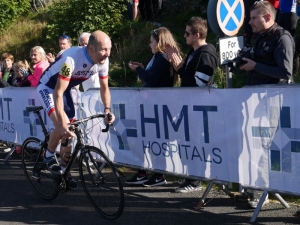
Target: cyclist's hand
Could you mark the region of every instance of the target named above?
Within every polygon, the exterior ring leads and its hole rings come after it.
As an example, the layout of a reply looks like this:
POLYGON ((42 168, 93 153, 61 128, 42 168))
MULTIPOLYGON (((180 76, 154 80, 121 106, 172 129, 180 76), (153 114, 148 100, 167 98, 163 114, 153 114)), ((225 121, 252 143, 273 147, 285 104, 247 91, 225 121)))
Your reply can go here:
POLYGON ((114 114, 110 112, 111 113, 107 113, 105 119, 105 123, 110 125, 114 122, 115 118, 114 114))
POLYGON ((64 138, 76 137, 74 133, 70 131, 68 125, 62 125, 60 129, 61 136, 64 138))

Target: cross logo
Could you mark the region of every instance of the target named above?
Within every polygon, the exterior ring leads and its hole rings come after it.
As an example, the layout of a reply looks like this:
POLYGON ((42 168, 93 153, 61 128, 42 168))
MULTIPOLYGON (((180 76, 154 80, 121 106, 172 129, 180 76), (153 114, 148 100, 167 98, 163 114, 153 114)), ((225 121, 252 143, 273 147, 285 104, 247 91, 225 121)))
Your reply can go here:
MULTIPOLYGON (((23 120, 25 124, 29 124, 30 131, 30 135, 33 136, 37 136, 37 129, 36 125, 41 125, 39 120, 37 116, 37 115, 32 112, 28 112, 27 110, 23 110, 23 120)), ((35 99, 28 99, 28 105, 31 105, 35 106, 35 99)), ((46 119, 45 118, 44 121, 46 125, 47 123, 46 119)), ((46 116, 47 115, 44 115, 44 119, 46 116)))
POLYGON ((130 147, 128 143, 128 137, 137 137, 137 125, 136 120, 132 119, 126 119, 125 106, 125 104, 113 104, 113 110, 115 117, 114 126, 118 129, 110 129, 110 134, 115 135, 117 136, 119 144, 119 146, 112 146, 112 148, 115 148, 123 150, 130 150, 130 147))
POLYGON ((226 35, 231 36, 237 34, 240 28, 243 24, 244 18, 244 5, 243 0, 219 0, 217 4, 217 13, 216 11, 218 23, 221 29, 226 35))
POLYGON ((282 107, 280 111, 280 115, 279 124, 278 128, 265 127, 255 126, 252 127, 252 136, 255 138, 263 139, 261 138, 267 139, 272 138, 270 147, 271 169, 273 171, 279 171, 291 173, 292 171, 292 153, 300 153, 300 128, 292 128, 291 126, 290 107, 282 107), (276 133, 272 137, 270 129, 276 129, 276 133))

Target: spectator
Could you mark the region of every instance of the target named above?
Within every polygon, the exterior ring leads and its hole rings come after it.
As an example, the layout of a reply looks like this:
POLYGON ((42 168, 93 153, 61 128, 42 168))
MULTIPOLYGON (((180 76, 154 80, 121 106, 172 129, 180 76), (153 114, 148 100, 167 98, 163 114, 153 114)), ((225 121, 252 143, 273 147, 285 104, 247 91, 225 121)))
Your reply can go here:
MULTIPOLYGON (((249 23, 250 19, 250 9, 252 5, 257 1, 255 0, 244 0, 245 12, 244 29, 245 43, 249 45, 250 45, 253 34, 252 29, 249 23)), ((279 2, 281 1, 277 0, 269 0, 270 3, 274 6, 275 10, 275 21, 277 21, 280 15, 279 2)))
POLYGON ((56 57, 55 54, 51 53, 47 53, 46 57, 48 61, 50 64, 54 62, 56 58, 58 58, 65 50, 70 48, 71 46, 72 48, 72 41, 70 37, 66 35, 63 35, 59 37, 59 45, 60 51, 57 55, 56 57))
POLYGON ((4 53, 3 55, 2 53, 1 62, 2 60, 4 67, 3 65, 1 73, 2 77, 1 79, 0 77, 0 87, 2 88, 8 86, 12 86, 16 78, 16 76, 13 70, 13 66, 14 59, 13 55, 12 55, 8 53, 4 53))
MULTIPOLYGON (((278 22, 279 25, 286 30, 289 31, 292 36, 295 37, 296 30, 298 19, 299 18, 296 13, 296 7, 297 3, 293 0, 287 0, 283 1, 280 1, 280 16, 278 22)), ((293 63, 293 71, 296 75, 297 74, 299 70, 299 58, 298 54, 300 54, 296 51, 295 51, 293 63)), ((299 49, 299 40, 297 40, 297 48, 295 49, 299 49)))
POLYGON ((49 67, 49 63, 46 57, 46 54, 43 48, 39 46, 36 46, 32 48, 30 52, 30 56, 34 64, 33 69, 34 67, 34 71, 33 74, 28 76, 28 80, 30 81, 32 87, 37 87, 37 86, 42 75, 45 70, 49 67))
POLYGON ((19 61, 15 63, 14 63, 13 67, 17 77, 13 85, 19 87, 24 87, 31 86, 31 82, 26 78, 33 73, 32 72, 27 61, 25 60, 21 61, 19 61))
MULTIPOLYGON (((86 91, 91 88, 100 88, 100 85, 99 76, 97 75, 93 76, 92 76, 88 79, 83 82, 82 81, 82 85, 83 91, 86 91)), ((79 46, 87 46, 89 39, 89 38, 91 34, 86 32, 84 32, 79 36, 78 41, 79 46)), ((109 62, 109 58, 107 58, 106 62, 102 65, 97 65, 100 67, 107 67, 108 69, 109 62)))
MULTIPOLYGON (((290 33, 275 23, 275 8, 267 1, 260 1, 255 3, 250 9, 250 14, 251 18, 249 24, 251 25, 253 33, 255 34, 253 38, 252 47, 253 55, 251 59, 243 58, 247 63, 239 68, 248 71, 248 75, 246 84, 249 85, 274 84, 280 84, 278 83, 288 84, 291 79, 292 81, 293 60, 294 50, 294 42, 290 33)), ((248 190, 244 195, 248 200, 249 196, 251 200, 247 203, 249 208, 256 208, 262 194, 262 191, 252 190, 248 190)), ((276 129, 278 125, 278 120, 275 116, 279 114, 273 106, 274 110, 270 110, 269 117, 274 119, 270 119, 270 127, 275 128, 270 130, 270 141, 274 137, 276 129)), ((269 203, 268 195, 264 201, 263 205, 269 203)), ((243 195, 239 195, 237 199, 242 199, 243 195)))
POLYGON ((139 4, 139 0, 131 0, 132 10, 133 15, 132 16, 132 20, 136 20, 139 14, 139 10, 138 6, 139 4))
POLYGON ((60 50, 65 50, 71 47, 72 47, 72 41, 70 37, 66 35, 63 35, 59 37, 59 44, 60 50))
MULTIPOLYGON (((214 46, 206 42, 207 30, 207 20, 203 19, 199 17, 193 17, 187 22, 184 36, 186 40, 186 43, 192 47, 184 62, 176 50, 172 47, 168 47, 166 51, 181 79, 181 87, 198 87, 210 86, 212 82, 213 76, 215 70, 218 66, 218 56, 216 50, 214 46)), ((185 179, 184 181, 180 181, 181 185, 175 189, 176 192, 185 193, 200 190, 202 189, 200 180, 185 179)))
MULTIPOLYGON (((130 69, 137 72, 139 77, 144 83, 144 87, 173 87, 174 83, 177 79, 176 80, 177 76, 174 76, 173 68, 169 61, 166 52, 165 54, 166 45, 170 45, 178 52, 180 52, 179 48, 177 44, 169 30, 165 27, 161 27, 152 31, 150 38, 150 47, 153 54, 152 58, 145 69, 142 63, 136 62, 131 62, 127 65, 131 68, 130 69)), ((131 179, 124 182, 130 184, 142 184, 145 186, 156 186, 164 184, 168 182, 165 179, 163 174, 156 173, 148 180, 145 170, 139 170, 138 173, 131 179)))

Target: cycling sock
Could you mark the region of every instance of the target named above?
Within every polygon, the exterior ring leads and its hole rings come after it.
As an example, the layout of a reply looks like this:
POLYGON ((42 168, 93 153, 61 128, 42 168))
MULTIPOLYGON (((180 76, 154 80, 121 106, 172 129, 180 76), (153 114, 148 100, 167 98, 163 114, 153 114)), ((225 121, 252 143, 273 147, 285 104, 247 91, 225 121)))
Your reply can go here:
POLYGON ((48 148, 45 155, 46 158, 53 157, 54 155, 53 151, 52 153, 48 148))

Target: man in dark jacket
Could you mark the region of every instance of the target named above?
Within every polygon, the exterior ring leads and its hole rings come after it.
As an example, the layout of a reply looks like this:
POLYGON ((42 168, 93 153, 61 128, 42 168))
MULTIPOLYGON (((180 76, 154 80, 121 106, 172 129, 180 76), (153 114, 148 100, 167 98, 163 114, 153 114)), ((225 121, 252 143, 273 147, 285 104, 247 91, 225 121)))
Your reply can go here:
MULTIPOLYGON (((216 50, 214 46, 206 42, 207 32, 207 20, 203 19, 199 17, 193 17, 187 22, 184 36, 188 45, 192 46, 192 48, 189 52, 185 60, 183 61, 180 56, 176 51, 176 50, 170 47, 166 51, 170 59, 171 59, 175 69, 180 76, 181 80, 181 87, 203 87, 212 85, 214 71, 218 66, 218 56, 216 50)), ((176 192, 185 193, 194 191, 201 190, 201 181, 197 180, 185 179, 178 188, 175 189, 176 192)))
MULTIPOLYGON (((248 75, 246 85, 278 84, 280 83, 287 84, 292 81, 294 47, 293 39, 290 33, 279 26, 275 22, 275 8, 267 1, 259 1, 254 3, 250 10, 250 20, 249 22, 255 35, 252 40, 251 43, 252 48, 250 52, 252 56, 250 58, 242 58, 247 63, 239 68, 248 71, 248 75)), ((278 123, 279 107, 272 107, 268 112, 270 120, 270 132, 269 134, 271 139, 274 137, 278 123)), ((256 208, 262 196, 262 191, 252 190, 247 190, 248 194, 243 195, 248 199, 249 197, 248 207, 252 208, 256 208)), ((264 200, 262 206, 269 202, 268 195, 264 200)), ((237 200, 242 200, 242 196, 238 196, 237 200)))
POLYGON ((8 86, 12 86, 17 77, 14 72, 12 68, 13 68, 12 64, 13 66, 14 59, 13 55, 12 55, 8 53, 3 53, 1 59, 5 67, 1 68, 0 75, 0 88, 2 88, 8 86))
POLYGON ((240 69, 248 71, 247 85, 273 84, 282 83, 289 83, 292 79, 294 47, 294 42, 289 32, 288 32, 276 24, 274 20, 275 10, 273 6, 267 1, 260 1, 252 6, 250 10, 250 24, 255 35, 252 40, 251 44, 252 48, 251 53, 252 57, 251 59, 243 58, 247 63, 240 68, 240 69))

